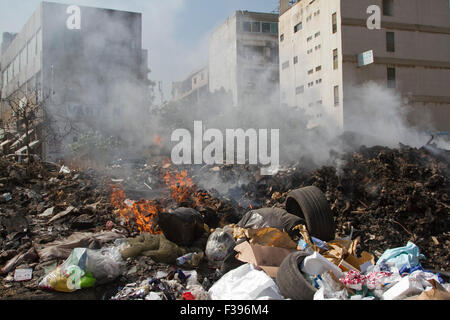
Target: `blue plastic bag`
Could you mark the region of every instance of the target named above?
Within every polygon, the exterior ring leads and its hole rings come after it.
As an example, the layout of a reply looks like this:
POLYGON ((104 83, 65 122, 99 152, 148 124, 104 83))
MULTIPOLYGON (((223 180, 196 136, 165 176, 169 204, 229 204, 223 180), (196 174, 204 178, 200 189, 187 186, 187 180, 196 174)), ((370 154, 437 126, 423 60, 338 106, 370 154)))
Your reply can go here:
POLYGON ((414 243, 408 242, 408 244, 404 247, 395 248, 386 250, 377 262, 377 265, 387 264, 386 265, 394 266, 400 270, 405 267, 411 269, 415 267, 420 265, 419 259, 425 259, 424 255, 420 254, 419 249, 414 243))

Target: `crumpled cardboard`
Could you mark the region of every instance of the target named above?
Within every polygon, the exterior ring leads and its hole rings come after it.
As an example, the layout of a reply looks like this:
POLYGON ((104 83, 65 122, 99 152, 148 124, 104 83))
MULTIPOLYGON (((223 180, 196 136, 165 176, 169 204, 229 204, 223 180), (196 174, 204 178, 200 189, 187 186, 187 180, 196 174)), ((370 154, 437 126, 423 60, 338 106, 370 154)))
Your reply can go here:
POLYGON ((281 248, 292 249, 296 249, 297 245, 290 237, 288 233, 279 230, 275 228, 251 229, 244 229, 237 227, 234 228, 233 236, 237 239, 244 238, 248 239, 251 244, 257 244, 263 246, 277 247, 281 248))
POLYGON ((279 267, 283 261, 288 255, 297 250, 277 247, 264 246, 257 244, 251 244, 247 241, 236 246, 234 249, 237 253, 236 258, 242 262, 249 263, 259 267, 267 273, 270 277, 275 278, 277 274, 279 267))
POLYGON ((351 270, 350 266, 353 267, 353 270, 358 271, 365 273, 369 267, 375 265, 375 256, 367 252, 362 252, 360 259, 353 255, 349 255, 342 261, 341 262, 339 266, 343 271, 346 271, 351 270))
POLYGON ((441 284, 434 280, 429 280, 433 287, 431 290, 426 291, 422 292, 419 296, 414 297, 408 300, 450 300, 450 292, 446 291, 444 287, 441 284))

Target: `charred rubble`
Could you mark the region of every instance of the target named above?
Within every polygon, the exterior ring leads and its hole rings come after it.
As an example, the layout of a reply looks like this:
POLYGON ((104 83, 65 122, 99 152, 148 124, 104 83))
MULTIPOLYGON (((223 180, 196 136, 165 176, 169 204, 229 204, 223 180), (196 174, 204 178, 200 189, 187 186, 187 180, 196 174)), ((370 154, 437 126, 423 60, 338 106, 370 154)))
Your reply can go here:
MULTIPOLYGON (((106 242, 121 238, 137 236, 142 230, 136 220, 126 218, 112 196, 119 187, 123 198, 136 204, 135 208, 154 208, 153 212, 140 212, 147 220, 153 222, 152 232, 158 233, 157 214, 183 207, 196 209, 202 216, 204 223, 211 229, 238 222, 246 212, 252 209, 267 207, 284 207, 287 194, 294 189, 312 185, 321 189, 327 196, 334 218, 338 237, 352 234, 353 238, 360 237, 358 251, 369 251, 378 256, 386 249, 405 245, 409 241, 414 242, 426 257, 426 268, 442 271, 449 270, 448 252, 450 244, 449 193, 450 155, 448 151, 427 147, 418 149, 402 146, 397 149, 382 147, 361 147, 358 151, 345 154, 336 166, 326 166, 316 169, 306 169, 299 163, 283 168, 275 176, 261 176, 256 166, 229 166, 173 167, 167 162, 142 160, 116 163, 103 170, 66 168, 56 164, 43 162, 27 165, 0 158, 0 281, 2 298, 32 297, 43 293, 38 287, 39 280, 45 275, 46 269, 62 262, 64 258, 43 253, 46 245, 63 240, 77 233, 84 232, 87 236, 83 245, 88 248, 99 249, 106 242), (34 269, 32 281, 16 284, 11 278, 15 268, 25 267, 34 269), (112 229, 117 233, 111 237, 89 237, 112 229)), ((136 281, 152 268, 151 259, 141 258, 127 261, 127 266, 133 270, 120 279, 121 283, 136 281)), ((214 281, 214 270, 200 267, 200 276, 214 281)), ((85 291, 97 298, 104 298, 104 293, 85 291)))

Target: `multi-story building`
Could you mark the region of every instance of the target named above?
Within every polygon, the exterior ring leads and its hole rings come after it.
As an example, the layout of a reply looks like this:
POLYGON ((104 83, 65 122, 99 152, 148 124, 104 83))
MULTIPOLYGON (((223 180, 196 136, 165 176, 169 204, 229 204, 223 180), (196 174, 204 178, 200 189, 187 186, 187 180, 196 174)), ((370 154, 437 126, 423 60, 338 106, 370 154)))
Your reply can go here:
MULTIPOLYGON (((20 32, 12 40, 9 36, 2 46, 1 65, 2 87, 2 120, 8 120, 10 110, 6 101, 20 92, 39 91, 39 98, 45 100, 47 112, 78 123, 82 127, 90 126, 102 132, 102 128, 121 130, 127 113, 145 103, 149 82, 146 52, 142 48, 142 18, 140 13, 127 12, 106 9, 74 6, 47 2, 42 2, 20 32)), ((76 134, 69 134, 59 145, 49 144, 44 147, 43 155, 46 159, 49 155, 58 156, 63 152, 61 147, 77 140, 76 134)))
POLYGON ((251 103, 272 102, 279 102, 279 89, 278 30, 278 15, 274 14, 243 11, 237 11, 212 33, 210 38, 209 49, 209 88, 211 93, 223 89, 232 95, 235 106, 244 106, 251 103))
POLYGON ((188 104, 194 104, 199 102, 203 99, 208 96, 209 92, 209 77, 208 66, 206 65, 191 73, 185 80, 178 82, 174 82, 172 85, 172 91, 173 101, 180 101, 184 102, 188 104))
POLYGON ((346 102, 350 88, 370 81, 374 81, 398 91, 404 98, 411 124, 421 126, 423 130, 434 129, 450 132, 450 15, 449 0, 300 0, 296 1, 280 0, 279 34, 280 40, 280 74, 281 102, 285 105, 304 109, 311 119, 309 125, 316 126, 331 118, 340 127, 344 129, 351 128, 357 108, 346 102), (381 28, 368 28, 367 20, 375 13, 367 9, 374 4, 381 9, 381 28), (426 113, 430 115, 429 127, 421 122, 426 113), (367 54, 368 62, 363 64, 359 58, 363 52, 367 54))

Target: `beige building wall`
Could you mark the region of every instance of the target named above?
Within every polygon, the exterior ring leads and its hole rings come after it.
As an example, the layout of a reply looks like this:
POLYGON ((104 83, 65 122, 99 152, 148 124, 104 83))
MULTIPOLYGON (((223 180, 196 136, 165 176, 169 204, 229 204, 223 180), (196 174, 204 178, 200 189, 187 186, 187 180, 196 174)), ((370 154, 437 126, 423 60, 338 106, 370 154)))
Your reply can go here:
POLYGON ((238 11, 230 17, 211 35, 209 47, 209 82, 211 92, 222 89, 232 94, 234 106, 243 106, 261 101, 279 103, 278 87, 279 83, 278 67, 279 63, 278 56, 279 51, 277 38, 278 18, 276 14, 261 13, 244 11, 238 11), (244 23, 259 24, 259 31, 253 31, 253 25, 250 31, 244 31, 244 23), (269 31, 263 32, 263 24, 270 26, 269 31))
MULTIPOLYGON (((280 75, 281 103, 291 107, 304 108, 311 117, 310 126, 329 123, 328 115, 341 127, 345 129, 350 125, 344 119, 358 110, 352 110, 345 104, 346 88, 373 80, 387 87, 387 68, 395 68, 395 89, 403 95, 411 123, 425 130, 435 129, 443 131, 450 131, 450 16, 449 0, 394 0, 393 16, 381 15, 381 30, 369 30, 366 25, 368 16, 367 9, 370 5, 378 5, 382 8, 383 0, 317 0, 313 1, 301 0, 286 11, 282 10, 280 14, 280 36, 285 38, 280 43, 280 75), (369 50, 373 50, 375 63, 359 68, 357 64, 357 55, 369 50), (386 45, 386 32, 395 32, 395 52, 388 52, 386 45), (338 70, 333 70, 332 50, 338 48, 338 70), (334 92, 330 91, 337 85, 339 86, 339 105, 334 106, 334 92), (337 15, 337 33, 332 33, 332 15, 335 11, 337 15), (308 71, 318 64, 322 65, 322 74, 314 72, 308 75, 308 71), (319 86, 308 87, 309 82, 321 77, 323 83, 319 86), (320 29, 321 37, 308 42, 307 38, 314 34, 320 29), (302 29, 294 34, 294 26, 302 20, 302 29), (322 99, 323 107, 311 105, 316 99, 322 99), (296 87, 304 85, 304 93, 296 95, 296 87), (318 42, 323 46, 319 51, 314 50, 318 42), (294 56, 298 56, 298 64, 293 64, 294 56), (316 10, 320 10, 320 14, 313 17, 316 10), (312 19, 305 21, 312 11, 312 19), (283 66, 289 60, 289 67, 283 66), (425 114, 430 114, 431 121, 425 114), (313 52, 308 54, 312 47, 313 52)), ((284 1, 282 0, 280 8, 285 8, 284 1)))
MULTIPOLYGON (((382 15, 381 30, 369 30, 366 25, 367 15, 366 10, 369 5, 377 4, 382 8, 383 0, 342 0, 342 31, 344 67, 343 71, 344 89, 369 81, 375 81, 387 86, 387 68, 395 68, 395 88, 404 98, 404 107, 411 124, 422 130, 429 130, 450 131, 450 9, 448 0, 432 0, 428 1, 414 0, 393 0, 393 16, 382 15), (368 50, 374 50, 374 64, 358 68, 357 63, 357 55, 368 50), (386 32, 393 32, 395 36, 395 52, 388 52, 386 45, 386 32)), ((350 118, 356 111, 347 106, 344 110, 344 119, 350 118)), ((344 127, 351 126, 348 120, 344 127)))
POLYGON ((307 1, 300 1, 280 16, 280 81, 281 103, 287 106, 304 109, 309 119, 308 126, 313 127, 331 118, 338 126, 343 126, 342 93, 342 44, 340 30, 333 34, 332 21, 332 16, 334 12, 339 26, 340 14, 339 0, 316 1, 311 4, 307 1), (333 52, 336 48, 338 53, 338 68, 334 69, 333 52), (339 92, 339 103, 335 104, 334 97, 334 89, 337 85, 339 92), (294 33, 294 27, 301 22, 302 26, 300 30, 294 33), (298 61, 294 63, 295 56, 298 61))
POLYGON ((237 28, 236 13, 230 17, 211 35, 209 45, 209 82, 210 80, 209 88, 211 92, 223 89, 228 92, 232 92, 234 103, 236 104, 238 99, 237 82, 237 28))
POLYGON ((2 81, 3 86, 2 94, 3 98, 8 97, 32 78, 40 71, 42 70, 42 42, 41 19, 41 4, 33 14, 21 31, 15 38, 5 52, 1 57, 1 71, 0 75, 5 79, 4 72, 9 72, 9 69, 13 64, 15 69, 14 76, 8 75, 8 81, 2 81), (21 52, 24 52, 25 64, 21 56, 21 52), (17 60, 20 65, 20 69, 17 71, 17 60))
POLYGON ((208 66, 205 66, 191 73, 184 81, 178 82, 173 83, 173 100, 178 101, 183 99, 193 94, 198 92, 198 90, 204 87, 208 88, 209 80, 208 66))

